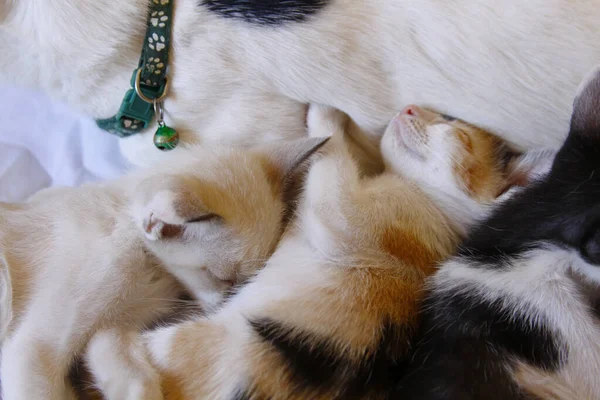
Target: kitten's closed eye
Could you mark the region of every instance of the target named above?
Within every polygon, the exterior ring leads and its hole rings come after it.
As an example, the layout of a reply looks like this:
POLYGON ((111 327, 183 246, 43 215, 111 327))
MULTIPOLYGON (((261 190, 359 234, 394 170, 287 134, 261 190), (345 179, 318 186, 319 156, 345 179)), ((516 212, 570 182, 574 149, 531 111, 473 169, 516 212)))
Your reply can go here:
POLYGON ((441 117, 445 120, 451 122, 456 120, 457 119, 453 117, 445 114, 441 114, 441 117))
POLYGON ((467 150, 467 151, 471 152, 473 150, 473 146, 471 138, 466 132, 461 129, 457 129, 457 134, 459 139, 467 150))
POLYGON ((209 214, 202 215, 192 219, 185 221, 188 223, 192 223, 210 221, 210 220, 223 219, 218 215, 213 213, 209 213, 209 214))

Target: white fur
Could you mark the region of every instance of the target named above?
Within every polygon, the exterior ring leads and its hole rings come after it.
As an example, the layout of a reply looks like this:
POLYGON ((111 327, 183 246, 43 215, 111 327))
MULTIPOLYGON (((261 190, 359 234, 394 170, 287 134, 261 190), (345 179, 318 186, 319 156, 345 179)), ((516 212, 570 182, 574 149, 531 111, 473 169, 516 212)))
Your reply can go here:
POLYGON ((108 330, 97 333, 90 342, 87 353, 88 359, 107 367, 107 371, 98 370, 95 377, 98 381, 99 386, 105 386, 104 382, 110 378, 110 371, 126 371, 130 373, 136 373, 128 376, 123 380, 126 384, 120 387, 111 387, 113 391, 105 394, 111 399, 134 400, 134 399, 157 400, 162 399, 162 394, 159 377, 154 369, 148 367, 147 354, 143 346, 136 344, 134 340, 135 336, 133 332, 125 332, 121 333, 116 330, 108 330), (129 363, 136 365, 136 369, 124 369, 120 363, 124 358, 129 363), (113 348, 116 343, 120 344, 118 349, 113 348))
MULTIPOLYGON (((599 31, 600 9, 592 2, 508 0, 493 6, 486 0, 376 0, 332 1, 330 5, 305 22, 274 27, 260 27, 234 19, 224 19, 198 5, 198 0, 177 0, 175 4, 171 73, 171 92, 165 104, 167 122, 179 131, 184 142, 204 143, 211 141, 245 144, 273 139, 298 137, 304 134, 304 103, 315 102, 343 110, 365 130, 379 135, 393 114, 411 101, 463 119, 491 130, 521 147, 559 147, 567 131, 573 95, 585 74, 600 62, 599 31)), ((115 115, 141 52, 148 0, 123 0, 117 8, 95 0, 51 1, 22 0, 2 3, 0 19, 0 83, 33 86, 50 93, 96 118, 115 115)), ((122 140, 122 150, 135 164, 148 164, 165 155, 153 148, 151 132, 122 140)))
POLYGON ((577 103, 577 101, 579 97, 585 89, 589 86, 592 81, 597 80, 600 75, 600 65, 596 66, 593 70, 589 71, 587 75, 584 76, 584 78, 579 85, 576 93, 574 103, 577 103))

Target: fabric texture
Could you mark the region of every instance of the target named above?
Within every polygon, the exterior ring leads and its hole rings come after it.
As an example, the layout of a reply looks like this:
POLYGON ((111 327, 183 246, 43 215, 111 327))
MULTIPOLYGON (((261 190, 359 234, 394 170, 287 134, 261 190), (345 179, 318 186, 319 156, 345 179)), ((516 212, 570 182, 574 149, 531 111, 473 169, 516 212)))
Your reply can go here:
POLYGON ((85 183, 114 178, 123 174, 129 167, 119 150, 118 138, 100 129, 93 120, 76 113, 64 104, 53 102, 47 97, 37 92, 13 87, 1 87, 0 106, 2 113, 2 122, 0 129, 0 201, 13 202, 22 201, 41 189, 52 186, 77 186, 85 183))

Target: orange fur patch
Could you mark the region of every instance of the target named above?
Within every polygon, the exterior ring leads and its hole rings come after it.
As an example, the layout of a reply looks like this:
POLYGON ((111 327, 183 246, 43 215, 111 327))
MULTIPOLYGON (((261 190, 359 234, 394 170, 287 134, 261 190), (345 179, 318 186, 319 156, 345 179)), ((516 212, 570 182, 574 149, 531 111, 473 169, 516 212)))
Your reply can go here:
POLYGON ((161 371, 163 392, 166 400, 179 400, 197 398, 211 398, 211 376, 209 372, 219 367, 217 363, 222 354, 227 334, 226 328, 208 321, 202 322, 197 322, 181 325, 173 340, 172 350, 169 359, 170 369, 161 371), (191 371, 203 371, 195 374, 191 371))
POLYGON ((415 232, 395 226, 390 226, 381 233, 381 245, 383 250, 387 253, 405 262, 411 266, 414 266, 424 270, 428 274, 432 272, 432 269, 436 261, 440 259, 441 255, 433 250, 422 241, 415 232))
POLYGON ((492 200, 497 196, 499 189, 503 185, 502 180, 503 176, 499 169, 498 148, 501 144, 499 140, 489 133, 460 121, 452 122, 455 134, 463 146, 464 157, 454 163, 454 172, 457 177, 464 182, 465 187, 469 194, 480 200, 492 200))
POLYGON ((163 393, 165 400, 185 400, 186 398, 184 395, 183 389, 179 379, 172 375, 166 373, 161 375, 161 385, 163 393))

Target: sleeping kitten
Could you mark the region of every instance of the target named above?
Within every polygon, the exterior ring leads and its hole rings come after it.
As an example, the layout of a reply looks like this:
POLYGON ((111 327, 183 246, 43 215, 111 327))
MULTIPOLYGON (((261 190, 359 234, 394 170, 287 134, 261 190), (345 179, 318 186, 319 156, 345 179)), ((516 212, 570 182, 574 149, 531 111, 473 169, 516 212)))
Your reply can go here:
POLYGON ((600 399, 600 289, 600 68, 583 83, 574 105, 569 136, 556 157, 549 174, 505 203, 473 231, 455 258, 447 262, 433 278, 424 310, 423 336, 412 371, 398 386, 397 397, 415 399, 600 399))
POLYGON ((437 263, 451 254, 469 226, 508 187, 504 144, 489 134, 459 121, 450 121, 437 114, 410 105, 393 120, 385 133, 382 144, 386 172, 376 177, 363 177, 339 133, 346 122, 332 109, 311 110, 309 129, 319 135, 335 133, 324 156, 312 165, 295 222, 288 229, 276 251, 258 275, 215 314, 139 335, 114 329, 100 332, 92 340, 86 358, 99 386, 108 399, 264 399, 330 399, 362 396, 377 398, 388 393, 411 349, 409 344, 418 321, 417 313, 424 279, 434 271, 437 263), (338 119, 339 126, 327 128, 312 125, 338 119))
POLYGON ((0 322, 2 399, 7 400, 75 398, 66 376, 74 359, 84 348, 95 331, 113 326, 137 330, 169 311, 182 290, 172 275, 178 278, 207 310, 216 306, 233 284, 246 280, 262 265, 273 250, 283 230, 283 191, 285 178, 324 143, 324 139, 305 139, 247 151, 212 148, 208 151, 193 148, 167 159, 153 170, 138 173, 114 182, 77 188, 57 188, 41 192, 23 204, 0 204, 0 322))

